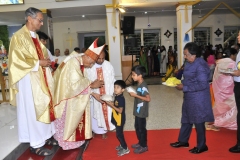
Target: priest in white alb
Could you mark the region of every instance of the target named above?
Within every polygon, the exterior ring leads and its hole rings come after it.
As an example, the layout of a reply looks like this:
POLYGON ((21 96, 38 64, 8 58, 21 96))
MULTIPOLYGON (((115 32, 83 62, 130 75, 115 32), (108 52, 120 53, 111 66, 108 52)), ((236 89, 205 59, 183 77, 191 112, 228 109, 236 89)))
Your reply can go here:
POLYGON ((97 134, 101 134, 103 139, 105 139, 107 131, 115 130, 115 126, 111 123, 112 109, 111 107, 107 106, 105 102, 101 101, 100 96, 105 94, 108 95, 113 95, 114 91, 114 86, 115 78, 114 69, 110 62, 106 61, 105 58, 105 53, 103 49, 97 61, 93 67, 87 69, 87 75, 90 80, 94 80, 96 79, 103 80, 104 82, 104 86, 100 88, 94 89, 92 89, 92 96, 90 101, 91 105, 91 109, 92 127, 93 133, 97 134))
POLYGON ((58 118, 55 122, 56 133, 54 137, 58 142, 60 147, 64 150, 68 150, 80 147, 84 144, 85 140, 92 138, 92 133, 90 113, 90 100, 91 88, 98 88, 103 86, 103 81, 95 79, 91 81, 86 76, 86 68, 90 68, 94 65, 98 58, 104 46, 97 47, 97 40, 95 40, 91 46, 83 53, 80 54, 74 51, 67 57, 62 62, 54 73, 55 90, 54 93, 54 108, 57 119, 58 118))
POLYGON ((10 95, 10 102, 13 106, 17 106, 18 132, 19 141, 22 143, 30 143, 30 151, 38 155, 45 156, 52 155, 52 151, 44 147, 45 143, 57 145, 57 141, 53 139, 51 141, 47 139, 52 137, 55 132, 53 121, 55 120, 55 117, 52 100, 54 88, 53 79, 49 67, 51 64, 46 47, 41 43, 36 33, 43 24, 43 16, 41 11, 35 8, 28 8, 25 12, 26 25, 16 32, 11 39, 9 51, 9 73, 10 95))

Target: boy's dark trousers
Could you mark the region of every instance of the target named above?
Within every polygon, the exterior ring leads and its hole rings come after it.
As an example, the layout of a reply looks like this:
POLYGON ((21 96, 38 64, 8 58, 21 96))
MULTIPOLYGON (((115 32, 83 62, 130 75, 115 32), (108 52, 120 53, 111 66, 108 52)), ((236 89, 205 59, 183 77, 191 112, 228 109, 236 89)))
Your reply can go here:
POLYGON ((127 145, 124 137, 123 130, 123 126, 125 125, 120 125, 122 126, 116 126, 116 136, 119 141, 121 146, 125 149, 127 149, 127 145))
POLYGON ((137 136, 137 137, 139 141, 138 144, 139 142, 140 146, 145 147, 147 147, 147 137, 146 122, 146 118, 142 118, 135 116, 135 128, 137 136))

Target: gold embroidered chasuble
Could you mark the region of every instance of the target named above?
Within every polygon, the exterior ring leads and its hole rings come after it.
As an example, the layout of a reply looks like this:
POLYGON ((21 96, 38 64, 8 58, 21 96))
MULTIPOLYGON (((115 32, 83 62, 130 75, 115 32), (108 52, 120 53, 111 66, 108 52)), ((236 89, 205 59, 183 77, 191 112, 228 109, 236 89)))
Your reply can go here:
POLYGON ((77 141, 77 135, 76 131, 84 131, 85 139, 89 139, 92 137, 92 133, 90 113, 90 88, 89 88, 91 81, 83 75, 86 75, 85 70, 83 74, 80 68, 82 64, 82 55, 74 51, 68 56, 72 57, 66 63, 62 62, 65 65, 60 65, 54 74, 55 87, 54 96, 55 94, 54 100, 55 108, 54 106, 55 114, 56 118, 61 118, 66 105, 66 116, 64 130, 64 134, 63 139, 69 141, 77 141), (82 121, 82 117, 84 117, 84 124, 80 123, 82 121))
MULTIPOLYGON (((46 123, 51 123, 50 116, 49 105, 50 99, 50 95, 47 86, 45 82, 43 71, 41 66, 39 66, 38 71, 32 71, 35 66, 39 60, 36 48, 31 36, 30 32, 25 25, 20 30, 15 33, 11 39, 9 51, 9 78, 10 98, 10 102, 13 106, 17 106, 16 101, 16 95, 18 92, 17 88, 17 84, 22 78, 28 74, 30 74, 31 82, 32 91, 33 97, 34 105, 36 113, 36 119, 41 122, 46 123)), ((46 77, 48 85, 51 95, 53 95, 54 88, 53 79, 49 67, 46 67, 46 77)), ((39 43, 43 54, 44 58, 48 57, 47 49, 42 43, 39 43)), ((40 42, 38 36, 37 37, 38 41, 40 42)))

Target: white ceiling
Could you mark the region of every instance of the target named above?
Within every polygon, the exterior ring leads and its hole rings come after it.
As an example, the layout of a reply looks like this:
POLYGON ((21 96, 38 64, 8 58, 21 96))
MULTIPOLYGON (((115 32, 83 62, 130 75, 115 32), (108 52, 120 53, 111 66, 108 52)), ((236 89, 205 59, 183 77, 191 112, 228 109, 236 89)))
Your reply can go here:
MULTIPOLYGON (((145 11, 152 14, 152 15, 156 14, 160 15, 176 15, 176 7, 178 3, 176 2, 172 2, 170 3, 154 3, 143 5, 145 6, 133 7, 129 6, 127 9, 128 14, 130 14, 138 16, 142 14, 144 14, 145 11)), ((199 14, 199 10, 201 10, 201 13, 204 15, 214 8, 216 6, 221 2, 225 2, 227 4, 235 10, 240 14, 240 0, 211 0, 213 1, 205 0, 201 0, 203 1, 193 6, 193 14, 199 14)), ((218 9, 213 13, 217 14, 230 13, 230 12, 224 5, 220 5, 218 9)))
MULTIPOLYGON (((48 9, 52 11, 53 22, 59 22, 76 21, 84 19, 90 19, 88 20, 98 19, 104 19, 106 16, 106 10, 104 5, 99 6, 90 6, 66 8, 48 9), (81 17, 85 14, 85 18, 81 17)), ((144 12, 148 12, 147 15, 151 16, 159 16, 176 15, 176 10, 177 2, 171 2, 160 2, 148 3, 144 3, 144 5, 138 6, 126 6, 126 13, 123 15, 130 16, 134 16, 138 17, 141 16, 147 16, 144 12)), ((199 10, 201 10, 201 15, 205 15, 207 13, 217 5, 221 2, 224 2, 234 9, 240 14, 240 0, 215 0, 211 1, 207 0, 203 0, 203 1, 193 6, 193 15, 198 15, 200 14, 199 10)), ((0 25, 6 24, 4 25, 23 24, 24 22, 24 11, 19 11, 17 12, 9 12, 5 13, 5 12, 0 13, 0 25)), ((224 14, 231 13, 223 4, 213 14, 224 14)))

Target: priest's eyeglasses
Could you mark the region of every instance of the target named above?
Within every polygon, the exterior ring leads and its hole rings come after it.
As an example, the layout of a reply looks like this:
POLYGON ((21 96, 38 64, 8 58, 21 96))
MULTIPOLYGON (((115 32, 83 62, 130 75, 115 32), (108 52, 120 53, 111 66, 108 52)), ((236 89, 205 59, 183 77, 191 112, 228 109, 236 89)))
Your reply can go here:
POLYGON ((33 18, 36 19, 40 22, 38 23, 43 23, 43 20, 40 19, 36 17, 37 18, 33 18))

